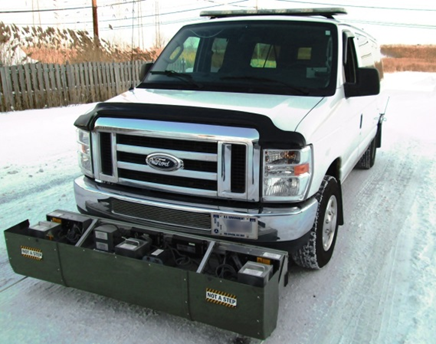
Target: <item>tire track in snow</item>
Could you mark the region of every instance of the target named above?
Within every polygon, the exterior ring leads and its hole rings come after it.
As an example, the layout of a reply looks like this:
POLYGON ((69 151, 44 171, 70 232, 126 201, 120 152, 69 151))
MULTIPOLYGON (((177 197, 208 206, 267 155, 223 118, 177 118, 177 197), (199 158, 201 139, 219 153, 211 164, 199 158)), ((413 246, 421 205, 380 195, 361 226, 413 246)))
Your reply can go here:
POLYGON ((32 186, 21 186, 20 188, 10 192, 2 194, 2 196, 0 199, 0 206, 4 205, 11 202, 15 201, 18 199, 24 199, 32 196, 36 196, 52 188, 55 188, 66 183, 71 183, 71 193, 73 189, 72 185, 75 178, 81 176, 76 171, 73 173, 61 174, 57 177, 52 177, 40 176, 44 180, 43 184, 37 181, 29 180, 32 182, 32 186))
POLYGON ((18 280, 14 281, 10 283, 8 283, 0 289, 0 293, 5 291, 10 288, 26 279, 27 278, 29 277, 25 276, 18 280))
MULTIPOLYGON (((434 338, 434 325, 436 322, 436 301, 434 292, 436 289, 436 235, 435 231, 436 225, 436 216, 434 212, 428 211, 436 198, 436 164, 431 157, 431 168, 428 175, 423 176, 424 182, 419 192, 420 196, 411 208, 411 215, 405 225, 412 230, 419 231, 420 235, 417 235, 413 245, 412 258, 413 266, 411 286, 416 296, 415 300, 417 307, 416 313, 411 314, 414 325, 406 336, 406 343, 421 343, 428 342, 429 338, 434 338)), ((435 144, 432 151, 436 152, 436 146, 435 144)))
POLYGON ((313 340, 325 343, 377 343, 395 343, 389 338, 381 338, 381 341, 372 341, 376 338, 380 338, 380 333, 385 326, 390 327, 399 322, 398 317, 392 310, 397 296, 394 286, 398 267, 395 262, 403 220, 394 214, 401 214, 407 204, 404 196, 416 194, 415 178, 419 173, 418 168, 410 164, 405 156, 397 160, 398 152, 389 153, 381 158, 371 171, 354 171, 344 186, 344 201, 353 209, 345 210, 351 219, 346 220, 347 225, 339 232, 339 252, 335 252, 344 260, 351 260, 339 267, 338 277, 343 277, 343 282, 335 287, 342 287, 336 294, 335 307, 330 311, 329 327, 334 329, 328 338, 320 334, 313 340), (358 193, 354 193, 357 185, 361 185, 358 193), (347 187, 350 183, 354 186, 348 190, 347 187), (348 314, 349 318, 344 320, 344 314, 348 314))
MULTIPOLYGON (((340 228, 336 250, 331 263, 319 271, 303 271, 297 268, 291 269, 290 282, 280 307, 287 306, 288 310, 286 319, 283 314, 279 314, 278 332, 283 333, 290 333, 289 337, 268 338, 267 343, 281 343, 285 341, 293 342, 293 338, 298 338, 298 343, 369 343, 378 336, 382 326, 389 326, 398 322, 397 315, 392 309, 395 303, 392 287, 395 283, 394 273, 396 266, 392 261, 400 232, 403 220, 395 215, 401 213, 406 202, 401 197, 415 189, 413 176, 417 173, 416 167, 411 165, 403 154, 398 158, 396 148, 394 152, 381 152, 374 168, 369 171, 355 170, 343 186, 346 220, 346 224, 340 228)), ((286 312, 281 308, 280 313, 286 312)))
MULTIPOLYGON (((427 156, 415 156, 412 164, 406 152, 419 152, 423 148, 420 142, 398 142, 392 147, 393 153, 388 155, 397 159, 388 159, 384 172, 380 175, 371 171, 375 176, 368 179, 357 197, 358 207, 353 208, 351 223, 359 223, 358 229, 366 234, 372 225, 376 229, 367 240, 359 243, 357 247, 364 245, 368 253, 361 252, 359 260, 365 277, 361 286, 353 282, 354 294, 372 295, 371 299, 365 296, 352 313, 352 318, 347 324, 347 329, 341 337, 341 343, 403 343, 416 326, 414 314, 418 309, 430 311, 430 307, 423 307, 414 297, 422 280, 422 267, 412 271, 410 261, 414 259, 416 249, 410 238, 420 238, 418 234, 409 232, 412 230, 419 231, 426 228, 431 237, 426 239, 427 252, 433 252, 433 257, 429 257, 428 262, 434 261, 434 235, 432 231, 435 225, 422 224, 418 225, 415 217, 422 219, 426 217, 426 204, 434 203, 436 186, 434 177, 423 176, 423 171, 434 170, 435 165, 432 159, 427 156), (422 194, 431 189, 433 194, 425 201, 422 194), (358 221, 365 220, 364 213, 373 218, 362 224, 358 221), (383 183, 371 185, 375 180, 386 179, 383 183), (368 205, 365 210, 359 210, 363 205, 368 205), (371 243, 375 249, 371 253, 371 243), (418 287, 413 286, 416 282, 418 287)), ((433 288, 424 288, 420 294, 432 296, 436 285, 432 284, 433 288)), ((411 343, 427 341, 419 341, 412 340, 411 343)), ((435 306, 434 298, 430 303, 435 306)), ((348 238, 351 242, 357 238, 348 238)))

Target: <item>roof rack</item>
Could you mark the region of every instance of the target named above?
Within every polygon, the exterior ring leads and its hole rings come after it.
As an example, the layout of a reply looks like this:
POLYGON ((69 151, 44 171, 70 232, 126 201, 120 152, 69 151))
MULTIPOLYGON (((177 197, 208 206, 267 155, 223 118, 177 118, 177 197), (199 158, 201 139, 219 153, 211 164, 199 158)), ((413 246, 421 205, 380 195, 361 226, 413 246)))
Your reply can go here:
POLYGON ((255 16, 278 15, 301 16, 322 16, 333 20, 333 16, 339 14, 347 14, 346 9, 337 7, 339 8, 306 8, 284 9, 274 9, 240 10, 222 10, 202 11, 200 14, 201 17, 210 17, 211 19, 218 18, 232 17, 245 16, 255 16))

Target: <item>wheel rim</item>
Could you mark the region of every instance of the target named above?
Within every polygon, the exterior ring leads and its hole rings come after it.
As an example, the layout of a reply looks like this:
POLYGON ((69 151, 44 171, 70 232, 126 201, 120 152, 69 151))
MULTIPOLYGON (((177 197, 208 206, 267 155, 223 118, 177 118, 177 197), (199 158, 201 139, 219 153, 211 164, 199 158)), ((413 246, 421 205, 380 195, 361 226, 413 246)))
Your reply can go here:
POLYGON ((333 194, 329 199, 327 205, 325 213, 322 234, 322 242, 324 251, 328 251, 331 247, 336 233, 336 229, 338 209, 338 205, 336 197, 333 194))

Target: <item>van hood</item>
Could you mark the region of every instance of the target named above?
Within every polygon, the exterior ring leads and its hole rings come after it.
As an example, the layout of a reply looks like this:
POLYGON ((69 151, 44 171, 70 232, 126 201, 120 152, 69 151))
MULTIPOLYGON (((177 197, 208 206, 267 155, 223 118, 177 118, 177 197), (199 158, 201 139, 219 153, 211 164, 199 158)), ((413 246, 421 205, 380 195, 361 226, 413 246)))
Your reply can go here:
POLYGON ((222 92, 197 91, 175 90, 146 89, 133 89, 111 99, 105 102, 128 103, 136 103, 160 105, 165 105, 220 109, 238 111, 258 114, 263 115, 269 118, 277 128, 286 131, 295 131, 298 125, 302 120, 323 98, 318 96, 299 96, 254 94, 222 92))

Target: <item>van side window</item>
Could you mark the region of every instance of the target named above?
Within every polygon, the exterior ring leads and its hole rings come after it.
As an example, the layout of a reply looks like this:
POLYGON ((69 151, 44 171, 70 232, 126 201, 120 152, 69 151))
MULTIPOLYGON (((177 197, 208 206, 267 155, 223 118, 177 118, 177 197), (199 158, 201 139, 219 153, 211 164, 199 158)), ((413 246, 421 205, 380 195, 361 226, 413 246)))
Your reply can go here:
POLYGON ((345 48, 346 50, 344 54, 344 66, 345 82, 350 83, 356 83, 357 81, 356 75, 357 67, 357 60, 355 47, 353 38, 347 36, 346 41, 347 39, 345 48))

